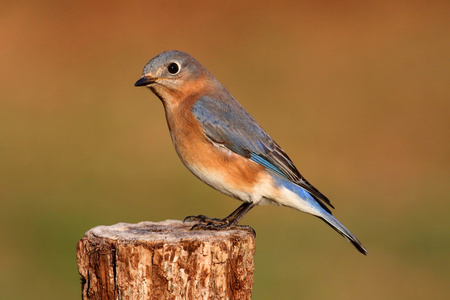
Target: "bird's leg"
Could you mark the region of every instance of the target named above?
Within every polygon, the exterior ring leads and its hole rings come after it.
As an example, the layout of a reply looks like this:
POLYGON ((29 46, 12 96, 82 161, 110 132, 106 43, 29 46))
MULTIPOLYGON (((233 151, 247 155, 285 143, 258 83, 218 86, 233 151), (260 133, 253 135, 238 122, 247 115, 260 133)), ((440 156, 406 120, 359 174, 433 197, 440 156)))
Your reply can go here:
POLYGON ((223 219, 213 218, 209 218, 203 215, 193 216, 189 216, 185 218, 183 222, 196 222, 194 221, 201 223, 213 223, 218 225, 229 224, 231 226, 237 223, 254 205, 250 207, 249 207, 251 203, 244 203, 240 206, 228 216, 227 217, 223 219), (236 218, 240 215, 238 219, 236 218), (247 210, 244 212, 242 211, 247 210))
POLYGON ((251 202, 245 202, 241 205, 227 217, 223 219, 218 219, 216 218, 212 219, 207 217, 203 215, 186 217, 183 222, 190 221, 196 221, 200 223, 194 225, 190 230, 223 230, 234 227, 248 229, 255 235, 256 235, 255 231, 249 226, 242 226, 237 224, 243 217, 247 213, 256 205, 251 202))

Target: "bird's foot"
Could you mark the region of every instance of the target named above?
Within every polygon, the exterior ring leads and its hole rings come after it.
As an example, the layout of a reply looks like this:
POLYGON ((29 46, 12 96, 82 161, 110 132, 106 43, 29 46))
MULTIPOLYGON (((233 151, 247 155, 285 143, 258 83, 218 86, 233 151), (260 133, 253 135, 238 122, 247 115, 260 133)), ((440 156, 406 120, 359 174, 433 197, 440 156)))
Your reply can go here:
POLYGON ((256 237, 256 233, 254 229, 247 225, 236 225, 231 222, 225 220, 214 218, 209 218, 203 215, 197 216, 189 216, 185 218, 183 222, 199 222, 192 226, 190 230, 217 230, 215 231, 223 230, 227 230, 229 229, 234 230, 238 230, 243 229, 249 231, 256 237))
POLYGON ((206 224, 211 223, 217 224, 221 224, 225 223, 223 220, 215 218, 209 218, 204 215, 200 215, 196 216, 190 216, 186 217, 183 221, 183 223, 188 222, 197 222, 206 224))

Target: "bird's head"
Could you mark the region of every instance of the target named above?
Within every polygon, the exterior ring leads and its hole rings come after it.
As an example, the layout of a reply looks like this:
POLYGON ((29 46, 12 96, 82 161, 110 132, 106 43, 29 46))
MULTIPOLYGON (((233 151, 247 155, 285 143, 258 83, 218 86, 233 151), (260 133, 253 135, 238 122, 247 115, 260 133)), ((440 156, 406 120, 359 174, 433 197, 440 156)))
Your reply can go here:
POLYGON ((162 53, 150 60, 143 69, 143 75, 135 84, 135 86, 147 86, 166 104, 173 104, 184 99, 193 92, 201 90, 205 83, 208 79, 215 80, 204 67, 188 54, 178 51, 173 50, 162 53))

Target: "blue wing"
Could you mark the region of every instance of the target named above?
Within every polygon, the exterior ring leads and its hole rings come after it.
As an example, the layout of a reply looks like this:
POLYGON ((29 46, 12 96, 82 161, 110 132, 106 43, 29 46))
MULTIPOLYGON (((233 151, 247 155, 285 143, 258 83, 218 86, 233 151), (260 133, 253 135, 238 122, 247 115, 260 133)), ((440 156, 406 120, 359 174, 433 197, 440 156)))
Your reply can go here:
POLYGON ((305 179, 301 175, 285 152, 282 149, 236 101, 232 98, 228 101, 220 101, 210 97, 202 97, 192 106, 192 112, 198 121, 202 126, 205 134, 209 139, 215 143, 220 144, 232 151, 257 163, 274 173, 294 183, 309 192, 321 205, 326 210, 331 213, 328 208, 324 205, 325 203, 333 207, 327 197, 322 194, 305 179))

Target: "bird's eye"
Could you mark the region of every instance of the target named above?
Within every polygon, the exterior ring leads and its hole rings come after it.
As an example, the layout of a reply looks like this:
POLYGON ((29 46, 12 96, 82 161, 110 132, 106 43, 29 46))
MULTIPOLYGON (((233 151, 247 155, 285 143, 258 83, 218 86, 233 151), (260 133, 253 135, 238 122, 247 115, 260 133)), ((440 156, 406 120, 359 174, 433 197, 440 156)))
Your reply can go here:
POLYGON ((167 68, 169 72, 169 73, 173 74, 177 74, 179 72, 179 68, 180 69, 178 64, 174 62, 172 63, 170 63, 167 68))

